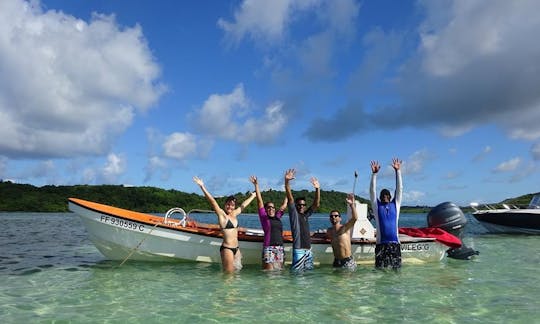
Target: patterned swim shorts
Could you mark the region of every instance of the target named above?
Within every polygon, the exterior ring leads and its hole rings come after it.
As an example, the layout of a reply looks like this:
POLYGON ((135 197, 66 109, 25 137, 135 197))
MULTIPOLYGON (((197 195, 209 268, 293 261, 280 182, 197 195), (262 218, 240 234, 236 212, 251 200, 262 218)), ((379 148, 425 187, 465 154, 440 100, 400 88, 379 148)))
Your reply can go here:
POLYGON ((357 264, 352 256, 349 256, 349 257, 342 259, 334 259, 333 266, 333 267, 351 270, 355 270, 357 266, 357 264))
POLYGON ((399 243, 382 243, 376 245, 375 252, 375 267, 380 269, 385 268, 391 268, 396 270, 401 267, 401 248, 399 243))
POLYGON ((278 265, 280 269, 281 268, 284 261, 284 247, 282 246, 267 246, 263 248, 262 258, 264 263, 267 264, 273 264, 275 269, 276 265, 278 265))

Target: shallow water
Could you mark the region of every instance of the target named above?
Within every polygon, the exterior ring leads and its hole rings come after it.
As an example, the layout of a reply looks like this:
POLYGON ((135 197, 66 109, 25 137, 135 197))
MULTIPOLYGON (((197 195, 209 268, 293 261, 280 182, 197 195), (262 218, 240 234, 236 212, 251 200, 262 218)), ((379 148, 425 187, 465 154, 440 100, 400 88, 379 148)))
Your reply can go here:
MULTIPOLYGON (((361 266, 353 273, 337 271, 325 265, 303 275, 293 275, 288 272, 264 272, 257 266, 247 266, 239 273, 223 275, 218 264, 189 263, 158 263, 128 262, 120 267, 117 261, 107 261, 90 243, 79 219, 74 214, 0 213, 0 280, 2 288, 0 295, 0 317, 3 323, 42 322, 172 322, 294 322, 324 323, 355 322, 374 323, 378 322, 483 323, 497 322, 532 323, 540 316, 539 253, 540 236, 496 235, 488 234, 472 219, 468 225, 464 242, 479 251, 480 255, 470 261, 447 259, 440 263, 404 265, 400 272, 375 271, 371 266, 361 266)), ((425 226, 425 216, 404 214, 400 222, 401 226, 425 226)), ((312 218, 312 229, 327 227, 326 215, 312 218)), ((242 218, 243 226, 252 226, 258 221, 256 217, 242 218)))

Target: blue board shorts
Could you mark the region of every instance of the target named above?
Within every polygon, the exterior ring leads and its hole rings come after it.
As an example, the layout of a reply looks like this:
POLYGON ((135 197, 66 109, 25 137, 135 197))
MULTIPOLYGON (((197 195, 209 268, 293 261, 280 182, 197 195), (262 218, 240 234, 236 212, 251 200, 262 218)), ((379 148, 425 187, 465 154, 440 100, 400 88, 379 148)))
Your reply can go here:
POLYGON ((293 258, 291 267, 291 271, 296 272, 301 272, 307 270, 313 270, 314 267, 313 262, 313 254, 311 249, 293 249, 293 258))

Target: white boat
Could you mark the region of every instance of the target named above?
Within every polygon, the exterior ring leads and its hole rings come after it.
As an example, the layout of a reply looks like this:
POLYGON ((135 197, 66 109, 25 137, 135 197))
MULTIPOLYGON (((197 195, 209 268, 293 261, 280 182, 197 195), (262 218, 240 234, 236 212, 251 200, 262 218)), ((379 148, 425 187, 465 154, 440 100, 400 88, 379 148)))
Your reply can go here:
POLYGON ((483 225, 488 231, 495 233, 508 233, 531 234, 540 234, 540 194, 536 194, 532 198, 528 206, 524 208, 520 208, 514 205, 501 204, 500 206, 496 206, 484 204, 482 208, 478 203, 471 203, 470 206, 475 210, 471 215, 483 225))
MULTIPOLYGON (((104 256, 111 260, 172 261, 192 261, 221 263, 219 248, 222 243, 222 234, 217 224, 206 224, 194 221, 182 208, 173 208, 163 216, 141 213, 97 203, 75 198, 69 198, 69 209, 80 217, 88 233, 89 239, 104 256), (176 212, 184 216, 180 219, 170 217, 176 212)), ((436 262, 443 259, 449 246, 443 244, 433 237, 414 237, 400 234, 403 263, 413 263, 436 262)), ((263 232, 259 229, 240 228, 238 234, 243 264, 261 264, 263 232)), ((315 264, 332 264, 334 258, 331 246, 324 233, 316 233, 312 234, 312 248, 315 264)), ((354 257, 358 263, 374 263, 375 238, 357 237, 353 234, 352 245, 354 257)), ((289 231, 285 231, 284 235, 286 258, 290 262, 292 239, 289 231)), ((370 233, 357 225, 353 232, 370 233)))

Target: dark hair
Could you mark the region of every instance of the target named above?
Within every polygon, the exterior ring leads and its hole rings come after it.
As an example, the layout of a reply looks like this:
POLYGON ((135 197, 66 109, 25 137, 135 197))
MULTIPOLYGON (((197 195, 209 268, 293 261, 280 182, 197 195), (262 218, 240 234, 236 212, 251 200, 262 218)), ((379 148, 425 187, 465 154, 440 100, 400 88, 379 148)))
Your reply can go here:
POLYGON ((340 210, 334 209, 330 211, 329 214, 330 215, 335 212, 339 215, 340 215, 341 218, 341 213, 338 211, 340 210))
POLYGON ((295 199, 295 203, 297 203, 302 200, 306 201, 306 198, 304 197, 299 197, 295 199))
POLYGON ((387 189, 382 189, 380 193, 381 198, 383 195, 387 195, 391 196, 391 194, 389 190, 387 189))
POLYGON ((231 196, 233 195, 229 196, 228 196, 225 201, 225 203, 227 203, 231 201, 234 201, 236 204, 236 200, 235 196, 231 196))
MULTIPOLYGON (((275 204, 273 202, 269 201, 264 203, 264 208, 267 208, 270 203, 273 204, 275 204)), ((275 205, 274 206, 275 208, 275 205)))

